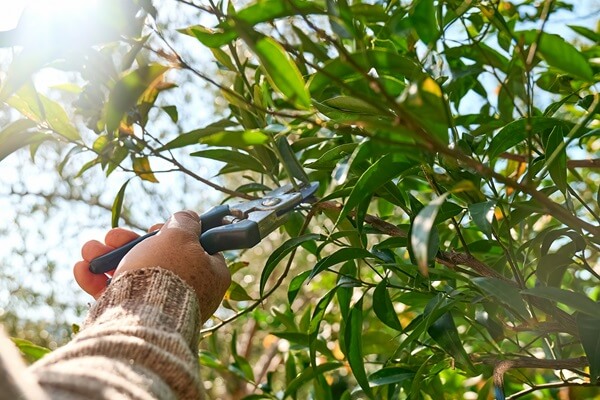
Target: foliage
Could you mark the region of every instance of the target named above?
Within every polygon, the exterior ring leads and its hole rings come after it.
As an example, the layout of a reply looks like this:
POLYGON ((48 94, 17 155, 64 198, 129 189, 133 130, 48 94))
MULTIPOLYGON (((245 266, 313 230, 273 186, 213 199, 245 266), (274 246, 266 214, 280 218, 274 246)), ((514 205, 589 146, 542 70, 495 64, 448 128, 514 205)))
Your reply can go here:
MULTIPOLYGON (((229 314, 206 329, 200 361, 217 397, 221 381, 234 398, 401 399, 462 397, 468 392, 516 398, 535 392, 557 399, 559 388, 575 392, 578 387, 598 385, 600 376, 598 280, 600 229, 598 139, 598 32, 576 24, 552 34, 546 25, 556 14, 569 15, 573 6, 562 2, 475 2, 418 0, 410 2, 366 2, 287 0, 263 0, 249 4, 216 3, 196 4, 181 0, 195 16, 213 15, 215 25, 194 25, 179 29, 181 40, 193 39, 210 50, 220 71, 215 77, 176 53, 162 28, 149 24, 133 39, 93 48, 78 69, 81 86, 77 101, 66 105, 41 94, 22 76, 12 82, 26 82, 18 88, 3 87, 4 101, 23 116, 0 131, 0 158, 27 144, 34 150, 43 140, 55 140, 90 157, 79 173, 99 167, 109 175, 119 168, 144 181, 158 183, 159 172, 176 170, 232 197, 247 200, 304 173, 320 184, 319 201, 306 210, 293 213, 273 245, 262 243, 263 259, 250 252, 230 253, 234 282, 224 302, 229 314), (159 131, 157 121, 169 120, 175 128, 187 102, 181 97, 162 101, 173 88, 168 76, 178 69, 216 86, 227 105, 221 119, 177 133, 159 131), (191 156, 220 162, 220 182, 200 176, 187 166, 191 156), (94 134, 92 143, 70 120, 72 107, 94 134), (263 267, 255 272, 247 262, 263 267)), ((127 179, 115 199, 112 220, 116 224, 127 192, 127 179)), ((140 1, 150 22, 162 11, 140 1)))

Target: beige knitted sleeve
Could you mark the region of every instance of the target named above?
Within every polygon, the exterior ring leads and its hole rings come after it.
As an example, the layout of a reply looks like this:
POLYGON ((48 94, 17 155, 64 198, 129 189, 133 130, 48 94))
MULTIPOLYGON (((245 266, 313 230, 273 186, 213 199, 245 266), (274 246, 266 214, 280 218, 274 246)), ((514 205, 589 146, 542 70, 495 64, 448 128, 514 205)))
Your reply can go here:
POLYGON ((63 399, 203 399, 197 360, 198 329, 201 321, 198 302, 193 290, 176 275, 162 268, 150 268, 125 273, 114 280, 106 291, 91 309, 81 332, 67 345, 49 354, 32 366, 30 370, 43 390, 50 398, 63 399))

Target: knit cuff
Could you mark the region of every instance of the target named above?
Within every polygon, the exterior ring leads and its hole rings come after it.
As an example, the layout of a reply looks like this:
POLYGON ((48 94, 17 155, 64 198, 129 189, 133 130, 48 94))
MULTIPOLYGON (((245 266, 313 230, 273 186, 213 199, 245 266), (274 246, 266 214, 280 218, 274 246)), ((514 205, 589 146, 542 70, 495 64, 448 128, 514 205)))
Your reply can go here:
POLYGON ((104 293, 92 307, 84 324, 84 328, 89 325, 109 324, 117 317, 129 316, 138 319, 139 325, 171 332, 178 332, 192 349, 197 345, 201 318, 199 304, 194 290, 178 276, 171 271, 158 267, 152 267, 127 272, 114 279, 104 293))

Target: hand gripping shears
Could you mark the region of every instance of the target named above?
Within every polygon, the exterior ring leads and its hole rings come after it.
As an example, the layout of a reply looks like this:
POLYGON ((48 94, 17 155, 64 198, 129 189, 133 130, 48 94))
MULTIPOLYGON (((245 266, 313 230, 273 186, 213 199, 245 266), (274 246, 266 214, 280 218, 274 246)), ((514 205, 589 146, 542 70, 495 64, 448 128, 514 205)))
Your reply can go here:
MULTIPOLYGON (((201 228, 200 242, 203 248, 210 254, 226 250, 251 248, 257 244, 265 237, 286 221, 288 213, 304 202, 308 202, 320 185, 316 182, 310 182, 297 187, 287 184, 272 191, 257 199, 230 205, 227 204, 216 206, 200 216, 201 228)), ((154 235, 159 231, 153 231, 130 242, 121 247, 94 259, 90 263, 90 271, 96 274, 105 273, 116 268, 121 259, 137 244, 154 235)))

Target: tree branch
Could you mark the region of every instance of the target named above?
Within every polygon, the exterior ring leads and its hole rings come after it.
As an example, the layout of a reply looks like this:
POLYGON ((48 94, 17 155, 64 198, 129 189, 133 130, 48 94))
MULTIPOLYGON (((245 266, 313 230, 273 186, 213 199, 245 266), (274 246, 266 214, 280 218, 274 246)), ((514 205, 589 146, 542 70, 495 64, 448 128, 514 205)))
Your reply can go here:
MULTIPOLYGON (((55 192, 51 193, 47 193, 26 191, 18 191, 12 188, 8 194, 23 197, 28 196, 32 196, 44 199, 47 203, 53 203, 55 199, 60 199, 66 201, 72 201, 84 203, 88 205, 95 206, 108 211, 112 213, 112 205, 102 204, 97 196, 92 196, 89 198, 84 198, 71 192, 67 194, 59 193, 55 192)), ((137 229, 144 232, 149 227, 144 227, 124 214, 121 214, 120 218, 130 227, 137 229)))
MULTIPOLYGON (((585 168, 600 169, 600 159, 576 159, 574 160, 567 160, 567 168, 585 168)), ((525 155, 506 152, 501 153, 499 157, 510 160, 516 161, 522 163, 528 163, 528 157, 525 155)))
POLYGON ((523 390, 507 397, 506 396, 506 400, 512 400, 517 399, 521 397, 539 390, 567 387, 584 387, 595 386, 589 383, 569 382, 553 382, 551 383, 537 385, 533 385, 532 387, 523 390))
MULTIPOLYGON (((453 269, 460 265, 465 265, 473 270, 481 276, 488 277, 492 277, 514 284, 514 282, 499 273, 469 254, 451 251, 452 252, 445 252, 439 251, 436 257, 436 261, 448 267, 453 269)), ((395 225, 385 221, 380 218, 370 214, 365 214, 364 221, 380 232, 390 236, 407 238, 408 233, 395 225)), ((315 204, 315 208, 325 210, 335 210, 340 211, 342 208, 342 204, 334 201, 326 201, 315 204)), ((354 211, 348 213, 351 217, 355 215, 354 211)))
MULTIPOLYGON (((582 357, 558 360, 546 359, 539 359, 531 357, 526 357, 507 360, 499 360, 495 358, 486 357, 475 360, 487 365, 493 365, 494 369, 493 378, 495 387, 500 390, 503 390, 504 384, 504 376, 510 369, 519 368, 535 368, 559 370, 564 369, 570 370, 583 367, 589 365, 588 361, 586 357, 582 357)), ((545 385, 538 385, 526 390, 527 392, 523 391, 513 395, 509 398, 515 399, 525 394, 548 387, 545 385)), ((553 385, 561 384, 557 387, 569 385, 569 382, 560 382, 553 385)))

